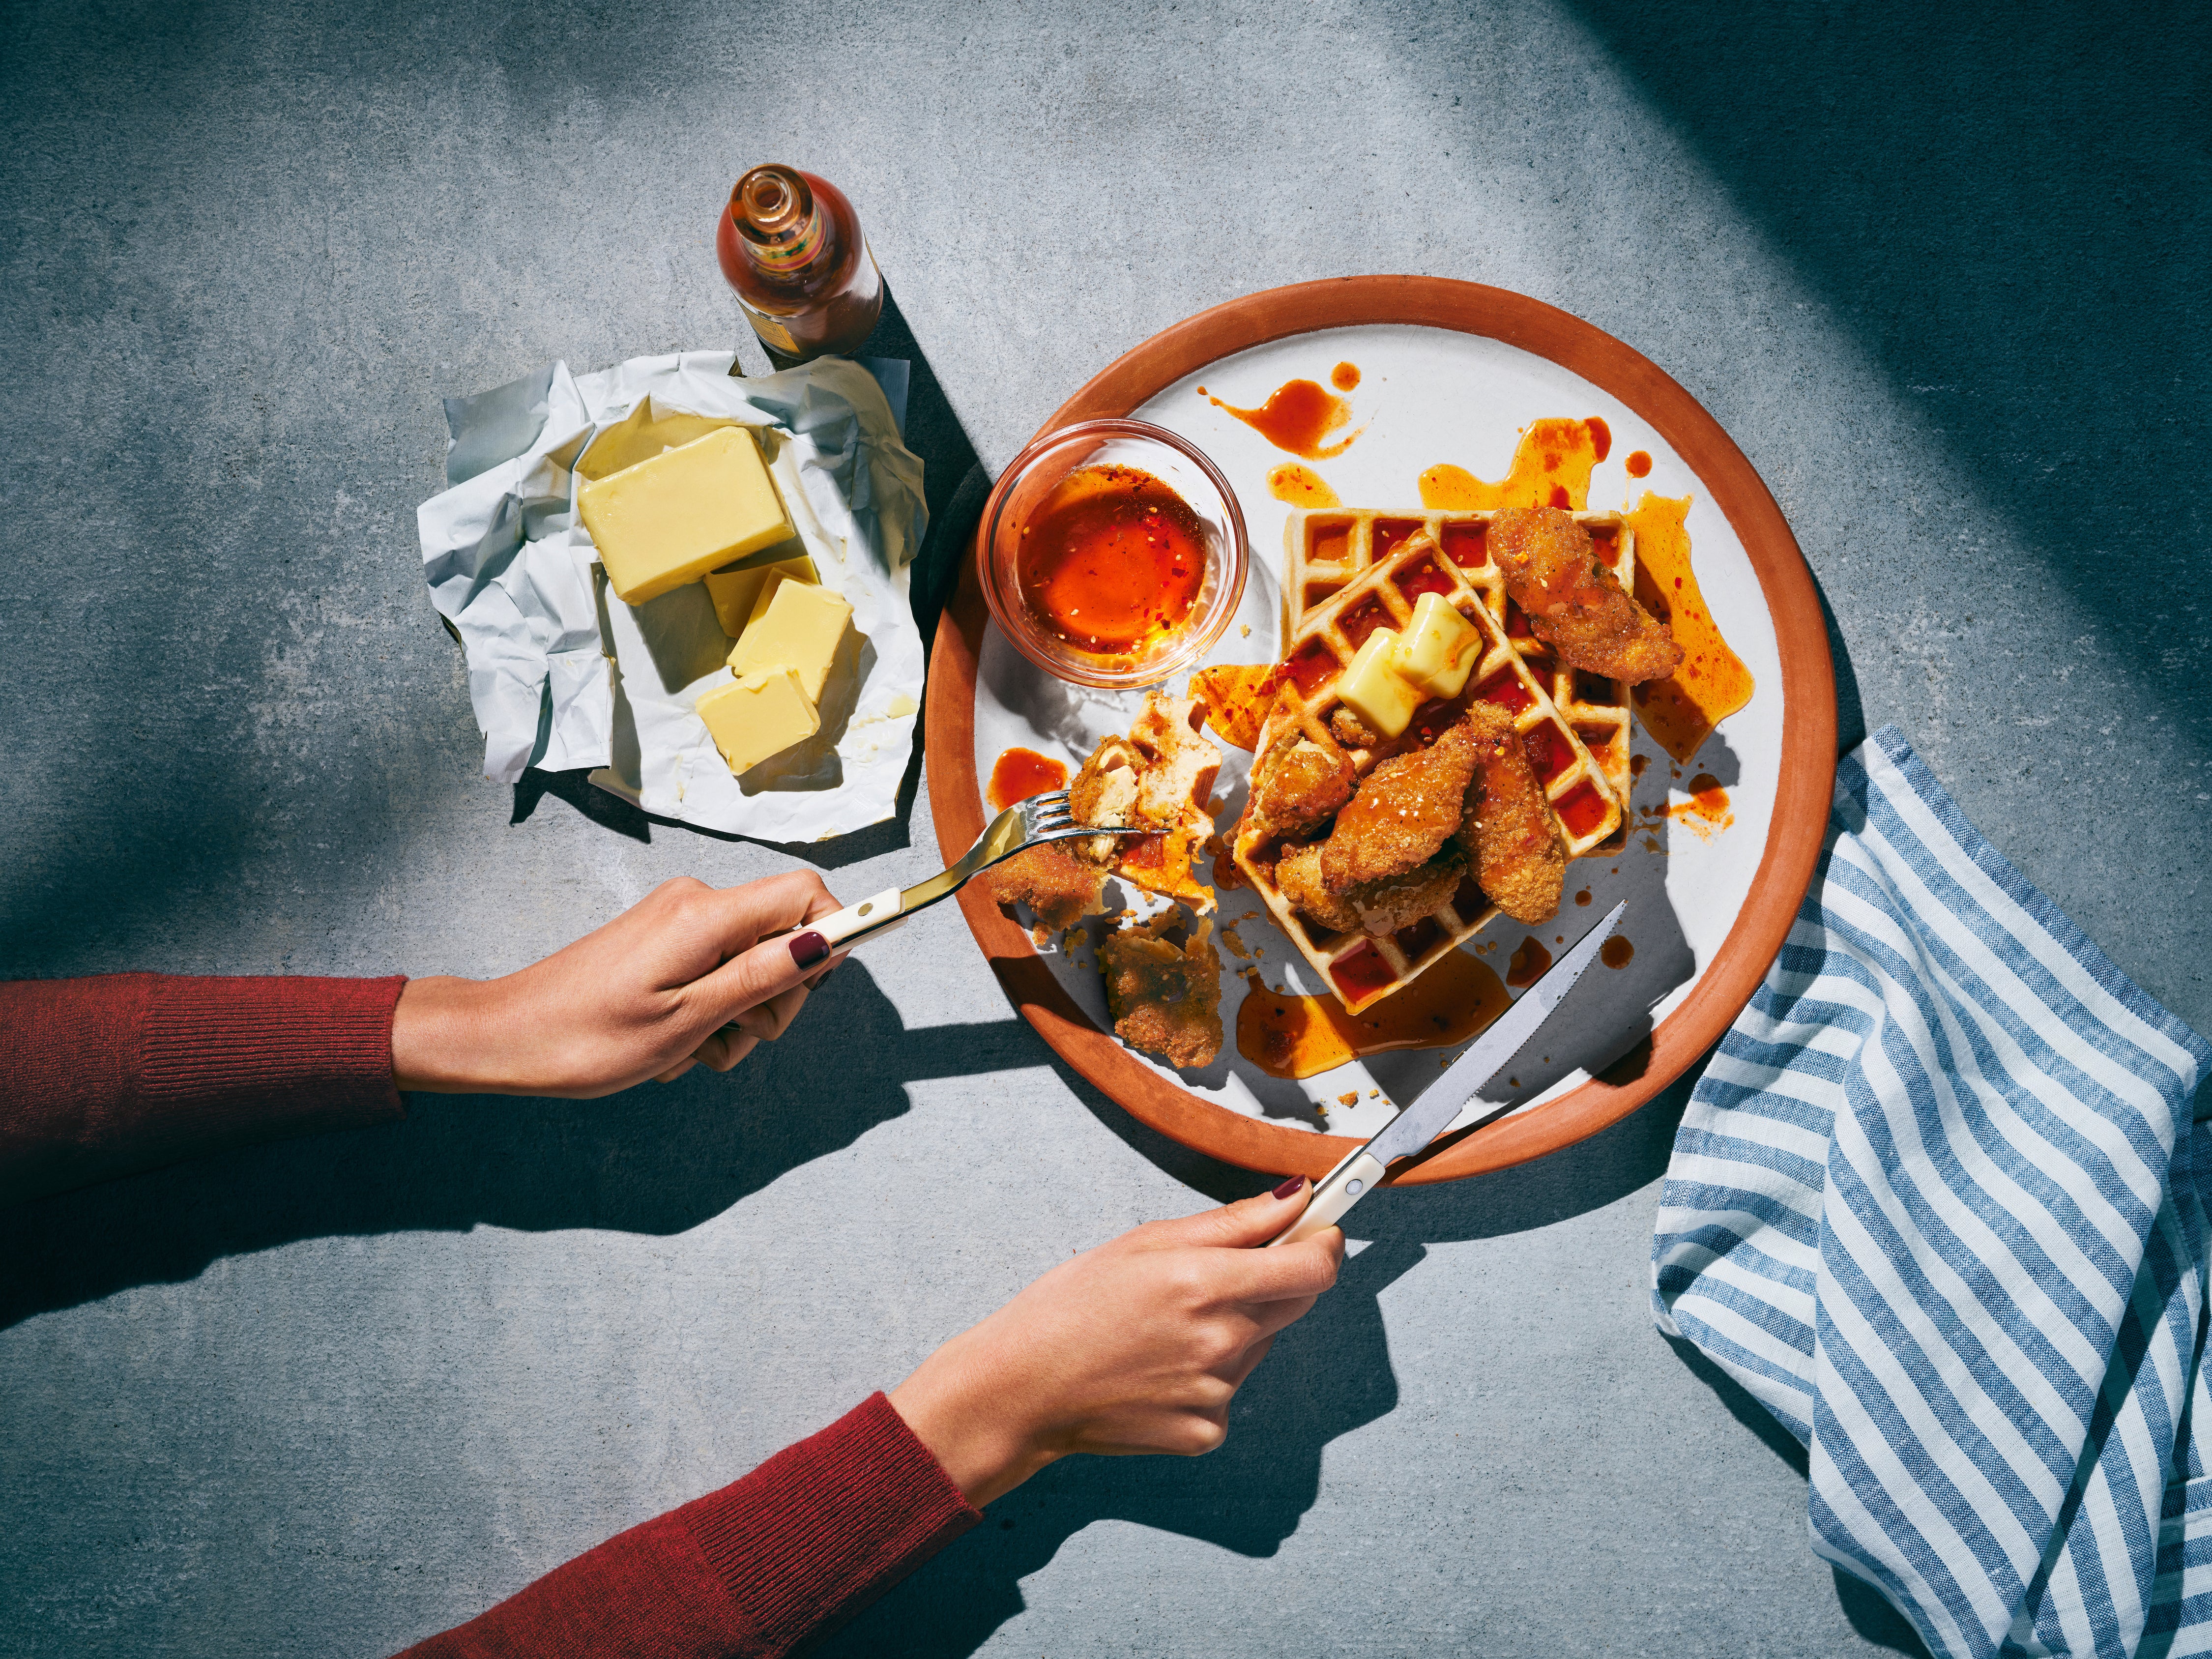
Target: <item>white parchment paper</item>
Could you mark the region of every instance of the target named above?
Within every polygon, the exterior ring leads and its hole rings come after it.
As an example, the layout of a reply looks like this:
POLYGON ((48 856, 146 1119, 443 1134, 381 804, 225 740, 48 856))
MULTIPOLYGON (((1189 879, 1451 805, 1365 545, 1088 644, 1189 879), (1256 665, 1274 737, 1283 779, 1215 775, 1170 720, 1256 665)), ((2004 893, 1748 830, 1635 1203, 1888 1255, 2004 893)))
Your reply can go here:
POLYGON ((904 447, 884 388, 866 367, 832 357, 758 380, 730 378, 730 352, 696 352, 631 360, 599 373, 573 377, 563 362, 476 397, 448 400, 448 488, 418 508, 418 530, 432 601, 460 635, 489 779, 512 782, 527 767, 593 769, 591 781, 656 814, 718 830, 785 842, 823 840, 889 817, 913 743, 925 666, 909 605, 908 567, 927 530, 921 461, 904 447), (823 582, 854 606, 854 633, 824 693, 823 732, 808 743, 733 778, 693 708, 698 693, 721 673, 729 647, 702 586, 693 584, 635 608, 613 596, 574 507, 579 465, 595 440, 649 402, 648 419, 684 413, 735 421, 756 430, 783 502, 823 582))

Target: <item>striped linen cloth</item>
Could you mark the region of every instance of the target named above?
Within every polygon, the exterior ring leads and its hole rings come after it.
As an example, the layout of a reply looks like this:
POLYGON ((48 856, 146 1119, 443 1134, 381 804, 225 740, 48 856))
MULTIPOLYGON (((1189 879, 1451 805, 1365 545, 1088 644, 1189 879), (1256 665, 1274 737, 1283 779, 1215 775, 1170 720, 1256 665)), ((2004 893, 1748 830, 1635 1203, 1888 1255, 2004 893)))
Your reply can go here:
POLYGON ((2212 1048, 2135 985, 1974 829, 1893 726, 1842 762, 1823 859, 1781 954, 1699 1082, 1675 1141, 1655 1231, 1652 1295, 1658 1325, 1698 1346, 1808 1448, 1810 1539, 1816 1553, 1879 1588, 1941 1656, 2212 1653, 2212 1409, 2202 1370, 2212 1146, 2191 1114, 2212 1048))

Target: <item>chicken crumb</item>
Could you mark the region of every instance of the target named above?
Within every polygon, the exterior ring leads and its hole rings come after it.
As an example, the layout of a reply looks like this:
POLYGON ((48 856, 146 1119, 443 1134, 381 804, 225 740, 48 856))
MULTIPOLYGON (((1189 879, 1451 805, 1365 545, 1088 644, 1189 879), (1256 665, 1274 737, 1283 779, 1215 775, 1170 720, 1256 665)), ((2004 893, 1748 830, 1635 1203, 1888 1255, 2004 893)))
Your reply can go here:
POLYGON ((1348 1107, 1357 1105, 1359 1097, 1356 1089, 1339 1097, 1337 1102, 1339 1105, 1348 1107))

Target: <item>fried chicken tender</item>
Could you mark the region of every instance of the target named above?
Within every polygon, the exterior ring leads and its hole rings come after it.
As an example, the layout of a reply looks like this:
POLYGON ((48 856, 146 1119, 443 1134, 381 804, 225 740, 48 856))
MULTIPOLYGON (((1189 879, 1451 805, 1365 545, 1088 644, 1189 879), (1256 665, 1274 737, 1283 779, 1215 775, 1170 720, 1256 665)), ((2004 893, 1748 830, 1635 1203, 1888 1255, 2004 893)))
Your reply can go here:
POLYGON ((1557 822, 1510 716, 1495 704, 1472 704, 1457 732, 1465 733, 1479 760, 1475 777, 1466 795, 1465 814, 1455 837, 1473 860, 1478 885, 1504 914, 1529 926, 1548 920, 1556 913, 1564 884, 1567 850, 1557 822))
POLYGON ((1349 756, 1322 748, 1294 726, 1280 730, 1255 762, 1251 775, 1250 811, 1253 823, 1266 833, 1287 833, 1304 830, 1338 811, 1352 796, 1356 771, 1349 756))
POLYGON ((1672 674, 1685 655, 1666 624, 1651 617, 1621 586, 1614 574, 1595 558, 1590 536, 1568 513, 1554 508, 1507 508, 1495 514, 1488 532, 1488 544, 1513 599, 1527 617, 1532 631, 1572 667, 1632 684, 1662 678, 1672 674))
POLYGON ((1340 896, 1354 886, 1405 873, 1428 863, 1462 824, 1468 787, 1475 773, 1479 741, 1462 723, 1449 729, 1431 745, 1377 763, 1337 817, 1334 826, 1322 848, 1321 871, 1328 890, 1340 896))
POLYGON ((1358 884, 1335 893, 1328 888, 1322 873, 1322 844, 1316 843, 1287 851, 1275 866, 1278 885, 1292 906, 1321 925, 1340 933, 1360 933, 1376 937, 1389 935, 1441 908, 1449 900, 1466 874, 1466 864, 1458 847, 1447 844, 1436 857, 1408 871, 1358 884))
POLYGON ((1106 935, 1099 946, 1109 1006, 1116 1034, 1133 1046, 1158 1055, 1176 1068, 1202 1068, 1218 1057, 1224 1036, 1219 1014, 1221 963, 1206 920, 1191 924, 1184 943, 1178 946, 1166 935, 1181 923, 1178 913, 1170 909, 1149 922, 1138 923, 1106 935))

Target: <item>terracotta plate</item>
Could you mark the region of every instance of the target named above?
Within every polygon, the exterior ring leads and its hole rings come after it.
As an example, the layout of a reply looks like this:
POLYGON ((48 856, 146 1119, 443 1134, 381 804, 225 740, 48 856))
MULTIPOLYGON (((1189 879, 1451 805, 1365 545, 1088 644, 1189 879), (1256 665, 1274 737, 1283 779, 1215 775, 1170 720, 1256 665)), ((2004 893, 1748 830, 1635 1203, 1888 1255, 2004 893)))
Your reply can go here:
MULTIPOLYGON (((1758 679, 1758 693, 1679 773, 1639 727, 1637 750, 1649 760, 1633 799, 1638 830, 1618 857, 1576 860, 1558 921, 1533 930, 1499 919, 1475 943, 1479 961, 1501 973, 1527 938, 1556 954, 1620 897, 1637 955, 1620 970, 1597 969, 1504 1076, 1402 1181, 1450 1180, 1528 1160, 1589 1136, 1633 1110, 1695 1062, 1740 1011, 1781 945, 1813 872, 1828 806, 1835 755, 1834 687, 1819 598, 1779 508, 1739 449, 1686 392, 1629 347, 1565 313, 1508 291, 1438 278, 1367 276, 1306 284, 1247 296, 1176 325, 1112 363, 1040 428, 1097 416, 1139 414, 1189 436, 1226 471, 1250 522, 1255 570, 1238 620, 1211 660, 1265 662, 1276 653, 1284 506, 1270 495, 1269 471, 1291 459, 1205 395, 1249 409, 1293 377, 1326 381, 1339 361, 1360 366, 1352 400, 1359 437, 1339 457, 1310 462, 1351 507, 1415 507, 1421 471, 1447 461, 1488 479, 1504 476, 1519 429, 1538 416, 1602 417, 1613 431, 1612 453, 1593 476, 1589 506, 1613 507, 1644 490, 1689 499, 1694 566, 1715 618, 1758 679), (1661 812, 1698 771, 1711 771, 1729 792, 1728 823, 1661 812), (1636 450, 1652 457, 1650 475, 1631 483, 1623 463, 1636 450)), ((1133 1115, 1181 1143, 1248 1169, 1320 1175, 1432 1078, 1453 1050, 1402 1050, 1298 1083, 1268 1078, 1234 1054, 1234 1017, 1246 982, 1224 982, 1231 1050, 1207 1072, 1178 1076, 1127 1048, 1105 1030, 1103 991, 1089 955, 1040 950, 977 884, 960 896, 968 921, 1007 993, 1058 1053, 1133 1115)), ((939 628, 925 713, 930 799, 945 859, 966 850, 987 820, 980 785, 994 755, 1014 742, 1077 760, 1104 731, 1123 729, 1139 701, 1077 691, 1028 665, 988 623, 971 562, 939 628)), ((1271 989, 1320 988, 1245 891, 1223 890, 1223 918, 1238 934, 1271 989)), ((1240 802, 1244 755, 1231 750, 1224 825, 1240 802)))

